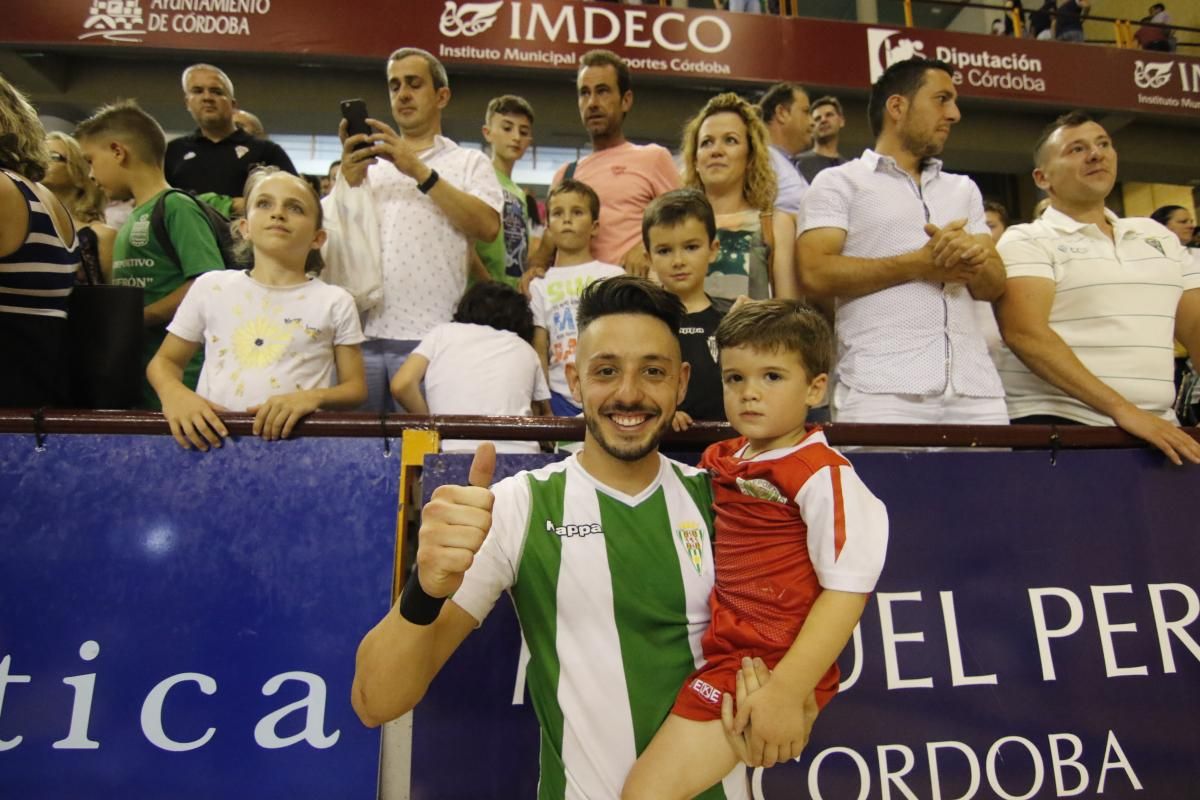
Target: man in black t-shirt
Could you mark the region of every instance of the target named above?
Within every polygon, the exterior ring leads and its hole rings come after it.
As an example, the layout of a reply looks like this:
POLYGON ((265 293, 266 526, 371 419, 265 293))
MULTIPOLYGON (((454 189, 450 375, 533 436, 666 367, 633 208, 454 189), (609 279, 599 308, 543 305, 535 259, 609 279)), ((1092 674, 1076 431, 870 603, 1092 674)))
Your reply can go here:
POLYGON ((242 211, 242 193, 246 179, 253 167, 271 164, 295 175, 296 170, 283 148, 267 139, 258 139, 236 127, 233 119, 237 106, 231 81, 223 71, 209 64, 194 64, 184 71, 182 80, 187 108, 199 127, 194 132, 171 141, 166 148, 165 173, 168 181, 173 187, 200 193, 212 192, 232 198, 231 209, 221 209, 239 215, 242 211))

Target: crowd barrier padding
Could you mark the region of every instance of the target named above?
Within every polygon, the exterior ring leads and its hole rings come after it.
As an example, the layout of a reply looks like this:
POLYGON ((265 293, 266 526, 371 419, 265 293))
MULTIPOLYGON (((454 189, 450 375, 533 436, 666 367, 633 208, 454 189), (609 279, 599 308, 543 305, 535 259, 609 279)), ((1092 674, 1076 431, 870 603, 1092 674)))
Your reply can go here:
MULTIPOLYGON (((183 452, 167 435, 160 415, 0 411, 0 798, 238 797, 372 798, 377 786, 379 735, 361 726, 348 705, 355 646, 392 599, 402 431, 419 428, 457 437, 544 438, 567 439, 578 422, 313 415, 294 441, 269 443, 249 436, 249 416, 230 417, 234 438, 214 453, 183 452)), ((1189 798, 1200 794, 1200 644, 1200 539, 1194 519, 1200 467, 1175 468, 1150 449, 1103 449, 1131 442, 1117 430, 830 427, 833 442, 1043 447, 1015 452, 859 453, 853 463, 890 510, 892 535, 886 570, 842 663, 846 688, 823 715, 800 762, 751 773, 756 798, 1042 798, 1075 796, 1189 798)), ((503 599, 436 680, 414 715, 411 795, 414 800, 533 797, 537 778, 537 727, 518 678, 519 633, 509 603, 503 599)), ((427 456, 422 489, 465 480, 469 455, 427 456)), ((689 436, 671 438, 665 450, 695 449, 728 429, 702 425, 689 436)), ((502 456, 497 477, 547 462, 551 456, 502 456)))
POLYGON ((235 439, 213 453, 184 452, 170 437, 137 435, 49 435, 39 448, 33 435, 0 434, 0 798, 23 800, 162 798, 374 798, 380 736, 362 726, 348 704, 357 641, 388 607, 393 565, 399 458, 385 453, 381 439, 308 438, 272 443, 252 438, 235 439))
MULTIPOLYGON (((1046 452, 861 453, 852 457, 856 468, 889 509, 892 530, 887 565, 852 643, 841 658, 845 689, 823 713, 799 762, 752 772, 753 796, 759 800, 919 798, 1157 798, 1183 800, 1200 796, 1200 646, 1200 600, 1200 550, 1194 499, 1200 495, 1200 467, 1174 468, 1154 451, 1117 450, 1046 452)), ((538 729, 518 677, 519 633, 510 603, 504 599, 447 665, 414 713, 412 799, 534 797, 536 792, 538 729)), ((426 481, 463 482, 470 461, 466 455, 427 458, 426 481)), ((546 457, 502 457, 504 473, 545 463, 546 457)))

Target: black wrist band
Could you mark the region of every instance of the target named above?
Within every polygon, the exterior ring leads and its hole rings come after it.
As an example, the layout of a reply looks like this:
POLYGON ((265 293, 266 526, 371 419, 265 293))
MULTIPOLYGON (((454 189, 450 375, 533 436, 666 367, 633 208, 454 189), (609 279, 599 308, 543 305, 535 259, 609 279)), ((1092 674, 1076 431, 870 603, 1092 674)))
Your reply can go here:
POLYGON ((417 185, 418 190, 423 194, 427 194, 437 183, 439 179, 439 176, 436 170, 431 170, 429 176, 422 182, 417 185))
POLYGON ((433 623, 437 618, 447 598, 434 598, 427 594, 421 587, 416 567, 414 566, 402 592, 398 606, 400 615, 411 623, 424 626, 433 623))

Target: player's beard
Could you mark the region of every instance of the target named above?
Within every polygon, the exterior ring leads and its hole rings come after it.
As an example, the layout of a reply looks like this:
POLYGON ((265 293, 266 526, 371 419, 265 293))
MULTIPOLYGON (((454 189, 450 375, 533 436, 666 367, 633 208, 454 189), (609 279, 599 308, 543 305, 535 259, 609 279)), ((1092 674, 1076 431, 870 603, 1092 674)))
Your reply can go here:
MULTIPOLYGON (((630 462, 639 461, 657 449, 662 436, 671 423, 673 413, 664 413, 660 410, 647 407, 630 407, 615 405, 598 412, 590 412, 585 408, 584 416, 587 428, 598 445, 607 453, 618 460, 630 462), (643 434, 641 439, 631 442, 611 441, 606 435, 604 420, 608 413, 649 413, 652 419, 658 419, 654 427, 643 434)), ((616 426, 609 420, 610 425, 616 426)))

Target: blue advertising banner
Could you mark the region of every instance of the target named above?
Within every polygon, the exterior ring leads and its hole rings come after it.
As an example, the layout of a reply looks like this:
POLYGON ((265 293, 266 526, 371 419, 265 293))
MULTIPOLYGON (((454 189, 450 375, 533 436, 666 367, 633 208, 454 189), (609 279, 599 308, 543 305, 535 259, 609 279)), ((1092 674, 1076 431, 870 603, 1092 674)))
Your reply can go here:
POLYGON ((382 439, 303 439, 270 443, 247 436, 208 454, 184 451, 166 436, 51 436, 42 449, 28 435, 0 435, 0 797, 27 800, 82 798, 375 798, 380 735, 361 726, 348 703, 357 641, 387 608, 391 583, 399 471, 398 445, 387 454, 382 439))
MULTIPOLYGON (((817 721, 809 747, 798 762, 750 773, 753 796, 759 800, 890 798, 947 800, 1080 797, 1176 799, 1200 797, 1200 596, 1200 544, 1196 521, 1200 470, 1173 467, 1151 450, 1043 452, 869 453, 852 458, 863 479, 890 509, 891 538, 886 569, 851 644, 841 658, 844 689, 817 721)), ((503 601, 446 666, 414 713, 412 792, 413 800, 534 797, 537 779, 537 729, 520 677, 518 631, 509 602, 503 601)), ((470 457, 444 456, 427 459, 425 493, 439 482, 463 482, 470 457)), ((501 457, 499 475, 549 459, 501 457)))

